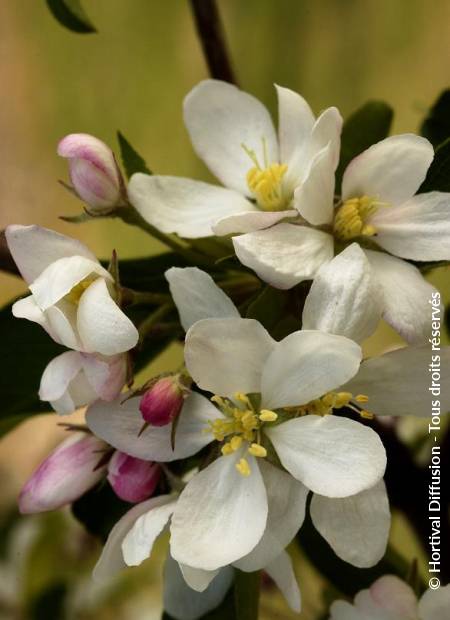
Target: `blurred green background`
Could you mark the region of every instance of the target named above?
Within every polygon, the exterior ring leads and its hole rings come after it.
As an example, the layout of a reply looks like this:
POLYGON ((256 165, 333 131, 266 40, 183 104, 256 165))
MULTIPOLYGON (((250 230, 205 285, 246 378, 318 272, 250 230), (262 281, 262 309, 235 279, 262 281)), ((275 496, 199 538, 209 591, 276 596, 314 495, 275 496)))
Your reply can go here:
MULTIPOLYGON (((88 132, 100 137, 116 149, 115 131, 119 128, 145 157, 152 171, 208 179, 208 172, 194 156, 182 122, 181 103, 184 96, 207 72, 186 0, 157 1, 141 0, 85 0, 84 6, 99 32, 93 35, 77 35, 62 28, 49 13, 44 0, 22 2, 0 1, 0 69, 3 84, 0 111, 0 228, 12 223, 37 223, 83 239, 100 257, 107 257, 115 247, 120 257, 145 255, 162 249, 145 235, 120 223, 95 222, 76 227, 60 221, 57 216, 78 214, 81 205, 56 182, 66 178, 66 163, 55 155, 56 143, 68 132, 88 132)), ((221 0, 219 4, 240 85, 263 100, 275 112, 274 81, 302 93, 316 112, 335 104, 345 117, 369 98, 384 99, 395 108, 394 132, 415 131, 429 106, 449 81, 450 0, 221 0)), ((28 519, 13 527, 2 545, 11 547, 0 564, 0 580, 7 579, 6 594, 0 586, 0 619, 27 618, 23 601, 53 582, 55 573, 74 586, 71 618, 159 619, 158 565, 133 572, 115 595, 93 588, 81 567, 89 568, 99 548, 74 525, 58 515, 37 519, 28 519), (2 610, 3 598, 13 597, 2 610), (61 532, 59 540, 47 532, 61 532)), ((30 420, 0 442, 0 510, 7 515, 26 476, 62 435, 51 415, 30 420)), ((299 573, 307 582, 303 620, 313 619, 320 608, 320 580, 304 562, 299 562, 299 573)), ((14 277, 0 274, 1 303, 24 290, 23 283, 14 277)), ((263 605, 269 619, 291 617, 276 596, 267 596, 263 605)), ((158 368, 166 369, 176 353, 172 350, 158 362, 158 368)), ((404 536, 397 542, 413 555, 413 542, 404 536)), ((437 277, 448 293, 448 271, 437 277)), ((403 525, 396 523, 393 538, 403 525)))

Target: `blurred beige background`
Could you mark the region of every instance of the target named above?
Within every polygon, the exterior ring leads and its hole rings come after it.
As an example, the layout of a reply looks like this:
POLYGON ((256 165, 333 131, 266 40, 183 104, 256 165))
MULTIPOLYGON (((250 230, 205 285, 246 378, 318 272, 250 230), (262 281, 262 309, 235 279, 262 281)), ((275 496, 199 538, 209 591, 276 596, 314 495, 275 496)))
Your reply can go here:
MULTIPOLYGON (((3 88, 0 109, 0 228, 12 223, 37 223, 80 238, 103 258, 115 247, 121 257, 144 255, 161 248, 142 233, 118 223, 97 222, 78 226, 63 223, 57 216, 77 214, 81 205, 56 182, 66 178, 66 163, 55 155, 57 141, 68 132, 90 132, 116 148, 115 131, 119 128, 146 159, 152 171, 207 179, 209 174, 193 154, 181 118, 181 102, 188 89, 207 75, 187 1, 111 0, 85 0, 83 4, 99 32, 94 35, 78 35, 65 30, 54 21, 43 0, 23 2, 4 0, 0 3, 0 70, 3 88)), ((394 131, 415 131, 425 112, 440 91, 449 85, 450 0, 223 0, 219 3, 240 85, 262 99, 275 113, 274 81, 303 93, 316 112, 330 105, 337 105, 345 117, 369 98, 386 99, 396 110, 394 131)), ((53 415, 32 420, 0 442, 0 506, 10 505, 26 477, 59 436, 53 415)), ((0 273, 0 293, 2 303, 25 289, 19 280, 0 273)), ((159 369, 169 364, 171 353, 159 361, 159 369)), ((441 283, 446 283, 447 273, 440 276, 441 283)))

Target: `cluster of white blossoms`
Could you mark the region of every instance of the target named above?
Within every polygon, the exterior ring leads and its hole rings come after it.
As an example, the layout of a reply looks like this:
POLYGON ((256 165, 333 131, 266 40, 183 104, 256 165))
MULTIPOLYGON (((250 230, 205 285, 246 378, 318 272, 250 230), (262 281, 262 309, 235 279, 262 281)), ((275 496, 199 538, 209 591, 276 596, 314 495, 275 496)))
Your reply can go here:
MULTIPOLYGON (((279 106, 278 138, 265 106, 228 83, 208 80, 195 87, 185 100, 185 119, 195 150, 225 187, 174 177, 134 174, 127 188, 111 151, 98 140, 80 133, 65 137, 58 152, 69 159, 73 191, 87 203, 90 215, 107 215, 116 208, 135 208, 143 219, 164 234, 175 233, 185 239, 230 235, 238 262, 230 271, 253 270, 264 283, 287 290, 308 279, 313 281, 296 315, 297 328, 278 340, 257 320, 246 317, 210 274, 195 267, 171 267, 164 275, 185 336, 183 369, 154 379, 139 389, 122 392, 129 377, 128 353, 138 344, 138 331, 120 306, 120 285, 82 243, 37 226, 11 226, 6 230, 9 249, 32 294, 14 303, 13 315, 39 323, 55 341, 69 349, 50 362, 43 374, 39 395, 63 415, 87 404, 86 429, 60 446, 38 469, 22 491, 20 506, 23 513, 49 510, 74 501, 106 477, 118 496, 134 505, 113 527, 93 576, 102 581, 126 566, 137 566, 150 557, 155 540, 165 529, 171 533, 165 575, 164 608, 176 620, 195 620, 220 604, 231 584, 235 567, 243 572, 267 571, 282 591, 293 610, 300 611, 301 597, 287 548, 303 524, 307 509, 316 529, 341 559, 363 569, 375 565, 385 554, 391 519, 385 482, 386 451, 369 421, 376 416, 426 416, 430 414, 429 379, 431 300, 436 291, 410 261, 450 260, 450 194, 436 192, 417 194, 433 158, 433 148, 426 139, 409 134, 385 138, 354 159, 344 172, 341 195, 335 195, 335 172, 339 161, 342 120, 336 108, 328 108, 316 119, 304 99, 288 89, 277 87, 279 106), (377 357, 363 359, 361 343, 373 334, 383 317, 409 345, 377 357), (171 468, 174 461, 190 463, 179 476, 171 468)), ((332 620, 404 617, 374 610, 380 586, 373 586, 370 594, 359 594, 354 604, 335 602, 332 620)), ((407 618, 431 619, 428 594, 407 618)), ((450 347, 441 348, 441 376, 450 373, 450 347)), ((442 411, 450 410, 450 384, 443 383, 440 398, 442 411)))

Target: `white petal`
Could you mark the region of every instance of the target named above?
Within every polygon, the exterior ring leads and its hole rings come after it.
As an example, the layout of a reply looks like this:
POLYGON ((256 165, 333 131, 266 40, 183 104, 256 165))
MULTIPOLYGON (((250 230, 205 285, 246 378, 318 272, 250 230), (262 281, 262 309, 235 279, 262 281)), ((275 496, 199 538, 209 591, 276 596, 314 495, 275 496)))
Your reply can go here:
POLYGON ((102 400, 108 401, 112 401, 118 396, 126 382, 127 374, 127 355, 121 354, 116 356, 100 358, 98 356, 90 354, 82 354, 82 361, 84 372, 89 382, 96 393, 102 400))
POLYGON ((367 568, 375 565, 385 554, 391 522, 389 503, 384 482, 380 480, 374 487, 352 496, 344 498, 330 498, 317 495, 313 496, 310 509, 313 522, 318 531, 327 541, 338 556, 345 561, 360 568, 367 568))
MULTIPOLYGON (((328 620, 373 620, 373 618, 361 615, 348 601, 337 600, 333 602, 330 608, 330 615, 328 620)), ((378 617, 376 620, 391 620, 388 618, 378 617)))
POLYGON ((213 570, 236 561, 251 551, 261 539, 266 525, 268 509, 266 492, 261 474, 255 458, 249 455, 245 455, 251 470, 250 476, 242 476, 235 468, 237 460, 243 456, 243 449, 232 455, 220 457, 205 469, 193 477, 180 495, 172 520, 171 529, 171 554, 179 562, 197 568, 213 570))
MULTIPOLYGON (((342 389, 350 391, 354 394, 366 394, 369 398, 366 408, 376 415, 410 416, 427 417, 431 415, 431 402, 434 398, 429 389, 432 382, 432 377, 429 368, 433 354, 429 345, 405 347, 367 360, 362 363, 359 373, 342 389)), ((438 370, 442 378, 439 397, 442 412, 450 411, 450 382, 442 379, 450 377, 450 347, 445 346, 440 351, 440 365, 438 370)))
POLYGON ((416 192, 424 180, 428 169, 434 157, 433 147, 425 138, 411 134, 404 134, 386 138, 370 147, 351 161, 344 174, 342 184, 342 199, 366 195, 391 204, 398 204, 412 197, 416 192))
POLYGON ((408 343, 419 343, 427 341, 431 331, 431 316, 430 301, 436 289, 427 282, 417 268, 404 261, 380 252, 365 250, 365 254, 369 260, 375 275, 379 288, 379 292, 383 305, 383 317, 408 343))
POLYGON ((262 378, 262 406, 268 409, 305 404, 342 385, 357 373, 362 357, 362 353, 359 345, 344 337, 316 331, 303 330, 289 335, 277 344, 264 367, 262 378))
POLYGON ((372 429, 349 419, 332 415, 323 416, 309 415, 288 421, 265 431, 272 442, 284 467, 295 477, 316 493, 330 497, 345 497, 358 493, 375 485, 383 476, 386 465, 386 454, 380 438, 372 429))
POLYGON ((249 554, 234 564, 240 570, 251 572, 264 568, 278 557, 290 543, 304 522, 306 501, 309 490, 289 474, 261 459, 259 466, 262 473, 268 500, 268 517, 265 531, 260 541, 249 554))
POLYGON ((46 367, 41 378, 39 393, 39 398, 44 401, 51 401, 59 399, 67 389, 69 385, 82 368, 82 358, 80 353, 73 351, 67 351, 52 359, 46 367))
POLYGON ((74 256, 82 256, 96 262, 96 257, 81 242, 51 230, 37 226, 30 226, 12 225, 7 227, 6 232, 7 243, 14 260, 22 276, 28 284, 34 281, 47 267, 58 259, 74 256))
POLYGON ((48 332, 55 341, 69 348, 76 350, 83 349, 78 335, 76 323, 77 315, 77 307, 73 304, 63 299, 56 305, 49 308, 45 311, 45 318, 48 324, 48 332))
POLYGON ((181 268, 172 267, 164 273, 169 283, 170 291, 179 313, 182 326, 186 331, 197 321, 208 318, 223 318, 240 317, 239 311, 231 300, 215 283, 209 274, 195 267, 181 268))
POLYGON ((77 317, 77 324, 80 337, 86 352, 96 352, 105 355, 114 355, 131 349, 137 344, 139 336, 138 332, 134 325, 113 300, 103 279, 99 278, 89 286, 80 298, 77 317))
POLYGON ((395 255, 409 259, 421 261, 450 260, 450 193, 438 192, 428 192, 414 197, 398 206, 382 208, 370 219, 370 223, 376 228, 377 232, 375 239, 378 245, 395 255))
POLYGON ((292 561, 287 553, 283 552, 278 557, 265 567, 265 572, 271 577, 282 593, 291 609, 296 613, 300 613, 301 609, 301 595, 293 567, 292 561))
POLYGON ((311 158, 330 143, 333 156, 334 169, 336 169, 339 160, 340 146, 340 138, 343 122, 341 115, 336 107, 330 107, 323 111, 318 118, 312 130, 311 141, 309 148, 311 158))
POLYGON ((450 585, 442 586, 437 590, 427 590, 423 595, 419 603, 419 612, 421 620, 447 620, 450 607, 450 585))
POLYGON ((205 397, 193 392, 185 400, 180 416, 176 432, 175 451, 171 446, 171 424, 162 427, 148 426, 138 438, 144 422, 139 410, 139 398, 132 398, 120 404, 127 395, 123 394, 120 398, 110 404, 100 401, 93 404, 87 411, 86 420, 89 427, 95 434, 102 438, 115 448, 127 454, 138 458, 160 462, 172 461, 190 456, 212 441, 212 436, 204 431, 209 428, 208 422, 223 416, 205 397))
POLYGON ((205 591, 198 592, 188 586, 184 580, 178 563, 174 560, 169 555, 165 564, 164 577, 164 593, 163 598, 165 611, 176 620, 197 620, 220 605, 231 585, 233 577, 233 570, 229 567, 222 569, 218 575, 214 578, 205 591))
POLYGON ((276 136, 272 121, 266 107, 252 96, 225 82, 214 80, 205 80, 192 89, 184 100, 184 120, 194 148, 199 157, 204 161, 214 175, 225 185, 245 195, 249 193, 246 180, 246 174, 254 165, 243 147, 253 150, 262 167, 265 162, 264 155, 266 151, 268 163, 278 162, 278 148, 276 136))
POLYGON ((276 288, 285 289, 291 288, 303 280, 312 279, 322 264, 330 260, 333 256, 333 237, 321 231, 286 223, 280 223, 272 228, 234 237, 233 242, 236 254, 241 263, 255 271, 260 278, 276 288))
POLYGON ((278 98, 279 123, 278 130, 280 150, 280 161, 289 165, 291 158, 296 158, 296 152, 305 148, 306 143, 309 139, 315 120, 314 114, 305 99, 297 93, 287 88, 275 85, 278 98))
POLYGON ((184 580, 188 586, 197 592, 202 592, 207 589, 212 580, 218 575, 221 569, 219 569, 212 571, 208 571, 201 569, 191 567, 186 565, 180 564, 179 566, 183 576, 184 580))
POLYGON ((297 188, 294 193, 294 205, 302 217, 310 223, 316 226, 320 225, 329 224, 333 218, 335 185, 334 160, 334 153, 330 142, 327 146, 316 154, 313 160, 308 174, 304 180, 297 188))
POLYGON ((24 318, 40 325, 51 335, 48 320, 43 312, 36 303, 32 294, 27 297, 20 299, 13 304, 12 311, 13 316, 17 318, 24 318))
POLYGON ((285 219, 290 218, 294 218, 298 216, 298 212, 294 210, 276 211, 265 211, 255 210, 228 216, 221 219, 212 227, 215 234, 219 236, 240 233, 246 233, 263 229, 268 228, 285 219))
POLYGON ((205 319, 194 324, 189 330, 186 336, 185 347, 185 361, 187 369, 200 388, 221 396, 232 396, 236 392, 252 393, 261 391, 261 375, 264 364, 276 343, 261 324, 253 319, 230 318, 228 319, 205 319))
POLYGON ((150 557, 154 542, 161 533, 172 515, 176 505, 176 499, 170 502, 153 506, 146 512, 138 517, 122 541, 122 547, 123 559, 128 566, 138 566, 145 560, 150 557))
POLYGON ((145 220, 164 233, 176 233, 182 237, 189 238, 199 238, 213 235, 213 225, 219 220, 225 217, 252 210, 252 203, 236 191, 206 183, 189 179, 169 176, 151 176, 137 172, 132 177, 128 186, 128 195, 131 203, 145 220))
POLYGON ((148 500, 136 505, 123 516, 114 526, 109 535, 100 557, 93 571, 93 577, 95 581, 100 582, 107 580, 126 567, 123 557, 122 550, 122 544, 123 540, 132 527, 136 520, 142 515, 146 513, 154 507, 161 506, 172 501, 173 497, 169 495, 163 495, 148 500))
MULTIPOLYGON (((416 595, 410 586, 394 575, 387 575, 380 578, 371 586, 369 590, 365 590, 357 594, 355 598, 355 603, 358 609, 362 611, 377 611, 382 619, 391 620, 392 616, 400 618, 402 620, 417 620, 418 614, 416 595)), ((420 620, 426 620, 421 617, 420 620)))
POLYGON ((96 274, 111 281, 111 275, 97 262, 82 256, 73 256, 59 259, 47 267, 36 279, 29 287, 39 307, 44 311, 56 303, 72 290, 73 287, 92 274, 96 274))
POLYGON ((372 334, 375 330, 381 318, 382 302, 379 292, 379 286, 368 259, 357 244, 353 243, 340 254, 319 269, 305 302, 302 319, 303 329, 313 329, 345 336, 360 342, 372 334))

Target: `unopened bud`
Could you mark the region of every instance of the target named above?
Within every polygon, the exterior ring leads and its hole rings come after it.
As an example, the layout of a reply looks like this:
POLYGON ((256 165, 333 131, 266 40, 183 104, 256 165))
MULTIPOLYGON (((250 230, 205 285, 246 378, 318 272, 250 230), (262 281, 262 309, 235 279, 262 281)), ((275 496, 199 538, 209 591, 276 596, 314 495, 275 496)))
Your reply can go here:
POLYGON ((180 413, 185 397, 187 393, 187 389, 181 384, 178 376, 169 376, 158 379, 144 394, 141 399, 139 407, 140 411, 145 422, 150 425, 157 426, 164 426, 171 423, 180 413))
POLYGON ((161 472, 160 466, 156 463, 139 459, 118 451, 113 454, 108 466, 108 479, 113 489, 118 497, 127 502, 136 503, 143 501, 153 495, 159 480, 161 472))
POLYGON ((69 134, 60 141, 57 148, 58 155, 68 159, 70 177, 73 188, 79 197, 89 206, 89 210, 95 213, 104 213, 124 204, 124 182, 112 151, 105 143, 91 135, 79 133, 80 134, 69 134))
POLYGON ((92 435, 83 433, 74 433, 54 450, 39 466, 25 485, 20 494, 19 501, 20 512, 24 514, 41 512, 53 510, 73 502, 95 485, 105 474, 104 458, 108 448, 107 444, 92 435))

